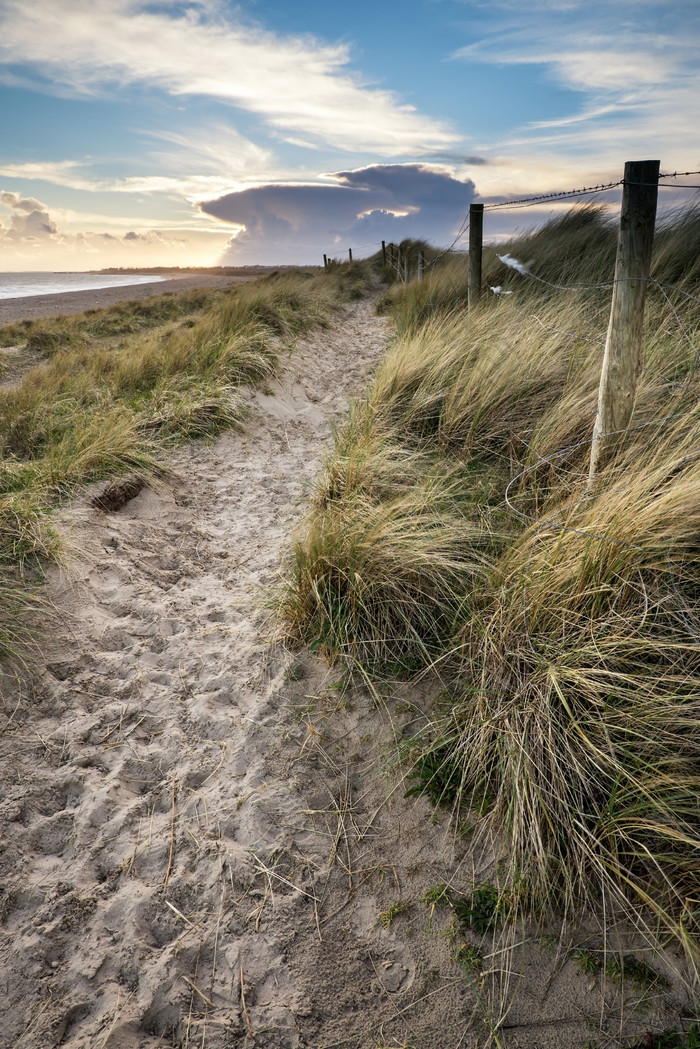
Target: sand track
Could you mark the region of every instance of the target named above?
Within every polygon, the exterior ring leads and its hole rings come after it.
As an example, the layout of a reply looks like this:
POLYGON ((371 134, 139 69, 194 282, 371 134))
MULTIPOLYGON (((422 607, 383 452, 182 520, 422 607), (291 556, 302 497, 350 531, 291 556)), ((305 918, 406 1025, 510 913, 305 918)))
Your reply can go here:
MULTIPOLYGON (((176 452, 166 482, 144 488, 118 511, 95 510, 92 489, 60 515, 60 529, 77 554, 70 574, 53 573, 47 590, 55 608, 43 657, 31 682, 5 682, 0 750, 0 883, 0 1045, 5 1049, 153 1049, 157 1046, 249 1049, 398 1046, 439 1049, 474 1045, 474 1030, 485 1030, 473 980, 454 962, 449 912, 430 913, 419 897, 443 880, 468 889, 484 872, 424 800, 404 799, 402 785, 385 773, 395 754, 395 740, 416 714, 398 685, 385 704, 310 653, 292 653, 270 641, 259 597, 276 578, 329 435, 329 427, 382 353, 386 324, 363 302, 349 309, 338 323, 306 340, 285 361, 270 395, 256 394, 248 431, 176 452)), ((559 956, 533 948, 524 967, 522 1009, 512 1016, 511 1046, 585 1045, 591 1016, 614 1029, 620 1009, 559 956)))

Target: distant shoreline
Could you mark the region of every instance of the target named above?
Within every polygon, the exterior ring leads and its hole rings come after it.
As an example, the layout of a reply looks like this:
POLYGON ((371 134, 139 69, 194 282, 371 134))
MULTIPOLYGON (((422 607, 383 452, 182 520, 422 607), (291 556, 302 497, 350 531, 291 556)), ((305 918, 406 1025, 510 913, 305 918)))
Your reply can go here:
MULTIPOLYGON (((75 291, 5 299, 0 300, 0 326, 28 320, 77 314, 89 309, 106 308, 123 301, 138 300, 164 294, 170 294, 204 288, 226 288, 255 279, 260 273, 249 273, 236 276, 226 276, 208 272, 195 273, 186 271, 181 274, 162 281, 97 289, 84 289, 75 291)), ((145 273, 143 269, 133 273, 145 273)))
POLYGON ((111 267, 88 271, 94 274, 121 275, 167 275, 171 277, 196 275, 209 276, 241 276, 245 277, 258 276, 281 269, 296 269, 300 266, 286 266, 249 265, 240 267, 232 266, 196 267, 185 268, 179 267, 111 267))

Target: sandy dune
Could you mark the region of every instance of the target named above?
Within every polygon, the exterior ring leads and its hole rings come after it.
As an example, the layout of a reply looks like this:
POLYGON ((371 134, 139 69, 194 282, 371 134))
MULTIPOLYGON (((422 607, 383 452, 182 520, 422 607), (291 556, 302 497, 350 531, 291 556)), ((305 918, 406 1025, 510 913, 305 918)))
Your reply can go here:
MULTIPOLYGON (((328 439, 330 426, 381 354, 388 330, 365 302, 347 311, 335 326, 304 341, 286 361, 270 395, 256 394, 248 432, 177 452, 165 483, 143 489, 120 508, 94 509, 95 488, 60 514, 59 527, 75 554, 70 572, 51 574, 49 637, 32 680, 4 682, 0 761, 0 1045, 6 1049, 155 1049, 162 1046, 249 1049, 413 1046, 417 1049, 454 1049, 487 1043, 491 995, 505 980, 499 947, 475 937, 487 977, 467 973, 455 960, 450 908, 431 910, 420 898, 442 881, 463 892, 493 872, 494 856, 477 859, 424 799, 407 798, 393 766, 399 741, 418 721, 437 685, 394 686, 374 695, 312 653, 292 653, 273 641, 261 602, 278 574, 328 439)), ((499 1037, 508 1047, 614 1046, 676 1017, 682 1000, 666 991, 637 1014, 615 984, 592 978, 546 940, 531 939, 526 954, 514 953, 518 998, 499 1037)))

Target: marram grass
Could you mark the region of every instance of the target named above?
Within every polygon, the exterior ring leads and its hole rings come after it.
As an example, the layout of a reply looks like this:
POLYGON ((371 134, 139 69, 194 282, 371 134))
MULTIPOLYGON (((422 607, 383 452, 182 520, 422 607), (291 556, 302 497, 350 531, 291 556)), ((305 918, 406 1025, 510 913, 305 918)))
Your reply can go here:
MULTIPOLYGON (((467 317, 454 296, 454 268, 429 280, 393 290, 384 302, 398 317, 396 341, 363 401, 357 404, 326 465, 281 598, 281 612, 290 635, 378 669, 417 669, 439 662, 443 676, 451 672, 450 699, 442 699, 411 747, 418 781, 432 797, 448 800, 502 859, 502 885, 515 909, 537 915, 595 907, 612 916, 624 911, 659 938, 679 940, 697 969, 700 964, 700 426, 698 371, 700 312, 697 302, 667 288, 649 287, 643 361, 632 426, 594 490, 587 489, 587 468, 610 298, 610 287, 559 291, 515 275, 508 279, 513 295, 488 298, 467 317)), ((611 278, 615 241, 599 214, 589 210, 508 248, 548 281, 593 283, 611 278)), ((699 297, 693 250, 700 228, 695 212, 661 230, 653 276, 699 297)))
POLYGON ((314 326, 327 324, 338 306, 366 290, 373 277, 368 267, 359 265, 324 274, 307 271, 286 271, 225 291, 188 293, 129 303, 72 317, 37 321, 0 330, 0 343, 11 344, 23 337, 38 363, 14 386, 0 387, 0 557, 5 581, 0 591, 0 660, 18 651, 25 636, 21 611, 34 608, 29 583, 43 563, 58 556, 59 544, 49 527, 51 508, 82 484, 131 472, 144 476, 163 468, 165 451, 173 441, 212 437, 226 428, 242 426, 245 415, 240 386, 262 383, 272 374, 280 353, 288 349, 296 337, 314 326))

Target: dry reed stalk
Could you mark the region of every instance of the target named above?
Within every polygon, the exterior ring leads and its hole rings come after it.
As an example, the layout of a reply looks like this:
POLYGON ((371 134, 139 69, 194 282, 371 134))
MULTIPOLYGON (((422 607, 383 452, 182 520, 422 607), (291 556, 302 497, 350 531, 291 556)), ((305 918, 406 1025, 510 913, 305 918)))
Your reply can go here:
POLYGON ((170 841, 168 863, 162 889, 164 895, 166 892, 172 867, 174 850, 175 830, 176 802, 176 786, 177 778, 174 774, 172 778, 171 799, 170 841))

